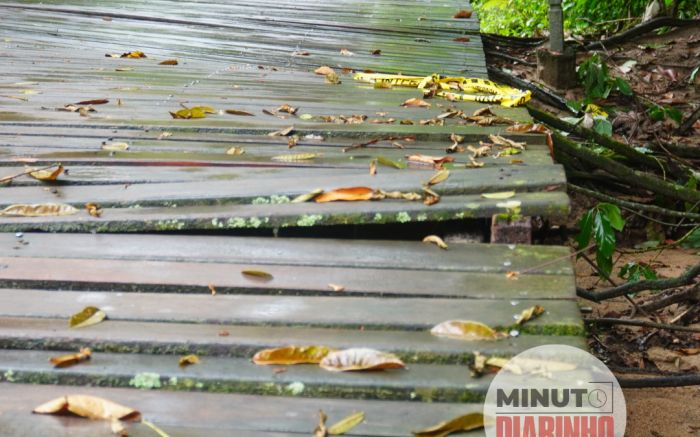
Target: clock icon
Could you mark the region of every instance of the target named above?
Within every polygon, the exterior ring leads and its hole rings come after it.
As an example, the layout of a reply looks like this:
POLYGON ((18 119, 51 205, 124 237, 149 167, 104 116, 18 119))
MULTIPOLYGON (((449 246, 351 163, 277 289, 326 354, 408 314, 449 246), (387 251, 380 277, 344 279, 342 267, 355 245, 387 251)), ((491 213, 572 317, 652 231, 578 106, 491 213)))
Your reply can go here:
POLYGON ((597 408, 602 408, 607 402, 607 396, 604 391, 599 389, 595 389, 589 393, 588 397, 589 403, 592 407, 597 408))

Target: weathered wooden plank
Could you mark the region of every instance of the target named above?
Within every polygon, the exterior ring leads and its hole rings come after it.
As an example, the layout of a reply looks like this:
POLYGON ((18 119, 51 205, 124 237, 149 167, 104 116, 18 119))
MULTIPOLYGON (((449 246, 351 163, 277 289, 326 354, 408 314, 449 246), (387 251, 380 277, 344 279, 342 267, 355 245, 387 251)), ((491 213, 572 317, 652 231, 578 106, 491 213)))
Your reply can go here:
MULTIPOLYGON (((316 399, 205 393, 190 393, 109 388, 14 384, 2 383, 0 387, 5 396, 0 397, 0 425, 4 429, 16 429, 21 431, 12 435, 47 435, 87 437, 110 436, 103 423, 85 420, 32 415, 31 410, 38 405, 51 399, 70 393, 95 395, 139 409, 147 420, 151 421, 173 436, 229 436, 280 437, 289 434, 310 436, 316 424, 319 409, 323 409, 329 416, 329 421, 333 422, 357 411, 365 411, 366 421, 346 434, 352 436, 405 437, 413 430, 421 429, 468 412, 482 411, 478 404, 423 403, 338 399, 316 399), (178 433, 178 428, 188 428, 196 433, 178 433), (253 434, 266 432, 282 435, 253 434), (46 433, 37 433, 43 429, 51 431, 46 433)), ((138 428, 130 428, 130 435, 141 436, 151 435, 138 428)), ((470 437, 483 436, 483 432, 466 434, 470 437)))
POLYGON ((568 247, 549 246, 454 244, 446 251, 440 251, 434 246, 418 242, 327 239, 308 239, 167 235, 113 235, 28 233, 20 235, 0 233, 0 247, 6 257, 19 257, 138 260, 151 261, 181 261, 194 262, 300 266, 366 268, 408 270, 431 270, 443 272, 504 272, 534 269, 529 273, 572 275, 573 271, 569 256, 571 251, 568 247))
POLYGON ((12 379, 17 382, 30 383, 109 386, 114 387, 128 387, 135 376, 143 373, 156 374, 164 388, 189 391, 198 390, 228 393, 259 394, 284 396, 392 400, 412 400, 420 402, 480 402, 485 396, 491 377, 472 378, 464 365, 413 364, 407 369, 386 370, 381 372, 329 372, 315 365, 289 366, 285 372, 274 374, 274 367, 254 365, 249 359, 213 357, 203 358, 199 364, 185 368, 179 367, 177 356, 130 354, 95 353, 87 363, 64 369, 54 369, 49 360, 56 352, 5 350, 0 357, 0 373, 5 374, 10 370, 12 379), (303 392, 299 393, 297 387, 301 387, 303 392))
MULTIPOLYGON (((306 344, 329 345, 339 348, 367 347, 395 353, 407 363, 436 363, 449 364, 464 363, 473 357, 473 351, 477 350, 484 355, 509 357, 529 348, 552 343, 552 336, 522 335, 497 341, 463 342, 435 337, 424 331, 377 331, 329 328, 255 326, 216 324, 182 324, 112 320, 84 329, 72 329, 68 327, 65 319, 26 318, 4 317, 0 319, 0 347, 7 349, 72 350, 88 346, 94 351, 107 352, 161 354, 195 354, 249 358, 260 349, 306 344)), ((585 338, 578 336, 556 336, 556 343, 582 348, 586 347, 585 338)))
MULTIPOLYGON (((569 275, 523 273, 517 281, 509 280, 503 272, 486 273, 474 272, 431 271, 429 266, 419 270, 368 268, 327 267, 224 263, 195 263, 191 262, 65 259, 41 257, 0 257, 0 286, 16 288, 36 288, 70 290, 140 291, 175 293, 209 293, 209 285, 215 286, 218 294, 279 294, 330 295, 337 294, 327 284, 343 284, 343 296, 477 298, 496 299, 570 299, 575 295, 574 281, 569 275), (236 273, 248 269, 261 270, 273 273, 274 279, 268 284, 251 281, 236 273)), ((440 258, 438 253, 433 258, 440 258)))
MULTIPOLYGON (((426 330, 446 320, 476 320, 498 329, 508 329, 521 312, 533 305, 532 301, 518 300, 493 300, 415 299, 358 297, 331 297, 219 295, 213 297, 209 294, 170 294, 166 300, 161 293, 120 293, 93 291, 79 292, 0 289, 0 315, 12 317, 68 318, 89 304, 100 307, 114 320, 202 323, 256 324, 280 326, 343 327, 351 329, 383 329, 426 330)), ((537 334, 580 335, 583 329, 577 302, 566 300, 550 300, 543 304, 547 313, 519 328, 523 332, 537 334)))

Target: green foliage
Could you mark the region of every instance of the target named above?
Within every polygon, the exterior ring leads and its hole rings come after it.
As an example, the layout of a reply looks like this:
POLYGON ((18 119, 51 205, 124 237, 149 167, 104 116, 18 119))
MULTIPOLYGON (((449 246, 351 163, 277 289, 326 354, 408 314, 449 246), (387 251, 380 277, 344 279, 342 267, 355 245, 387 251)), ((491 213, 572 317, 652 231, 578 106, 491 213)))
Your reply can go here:
POLYGON ((518 206, 509 206, 505 207, 506 212, 497 214, 498 219, 504 220, 508 222, 508 223, 512 223, 520 220, 523 218, 521 208, 518 204, 518 206))
POLYGON ((691 248, 696 249, 700 248, 700 227, 696 227, 691 231, 683 241, 681 245, 686 248, 691 248))
POLYGON ((622 217, 619 208, 613 204, 605 203, 600 203, 585 213, 581 218, 579 222, 580 231, 576 238, 579 250, 586 248, 593 238, 596 245, 596 262, 598 267, 604 274, 609 275, 612 271, 612 258, 616 245, 615 231, 622 231, 625 225, 625 221, 622 217))
POLYGON ((628 96, 633 94, 632 89, 628 82, 619 77, 613 78, 610 74, 606 63, 602 61, 598 53, 595 53, 577 68, 577 75, 584 88, 586 96, 582 105, 586 105, 598 99, 607 99, 612 91, 618 91, 622 94, 628 96))
POLYGON ((619 278, 625 279, 630 282, 639 282, 643 276, 645 280, 653 280, 658 279, 656 273, 652 267, 645 263, 639 263, 632 261, 622 266, 618 274, 619 278))
POLYGON ((522 37, 540 35, 548 28, 548 2, 543 0, 474 0, 472 4, 481 21, 481 31, 487 33, 495 33, 505 35, 522 37))
POLYGON ((671 107, 667 107, 658 105, 651 105, 647 111, 650 118, 655 121, 662 121, 668 118, 674 121, 681 125, 683 117, 683 113, 677 109, 671 107))
POLYGON ((160 388, 161 386, 160 375, 156 373, 147 372, 143 372, 135 375, 129 382, 131 386, 142 389, 147 389, 160 388))

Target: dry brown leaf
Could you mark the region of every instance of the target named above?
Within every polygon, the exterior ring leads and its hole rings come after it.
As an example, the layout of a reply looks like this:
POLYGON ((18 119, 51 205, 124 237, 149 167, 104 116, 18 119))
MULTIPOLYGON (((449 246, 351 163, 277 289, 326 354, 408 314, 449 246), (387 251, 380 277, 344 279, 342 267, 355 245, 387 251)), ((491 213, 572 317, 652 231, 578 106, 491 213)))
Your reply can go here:
POLYGON ((467 165, 468 167, 475 168, 479 168, 484 167, 485 164, 482 162, 476 160, 472 157, 470 155, 469 160, 470 161, 467 165))
POLYGON ((349 188, 341 188, 326 192, 319 195, 314 199, 317 203, 321 203, 337 201, 361 201, 370 200, 373 198, 374 190, 368 187, 351 187, 349 188))
POLYGON ((341 292, 345 291, 345 287, 344 286, 332 283, 329 283, 328 286, 330 288, 335 292, 341 292))
POLYGON ((50 358, 49 360, 51 364, 58 368, 68 367, 90 359, 92 351, 88 348, 81 348, 79 352, 50 358))
POLYGON ((336 372, 349 371, 375 370, 405 368, 405 364, 394 354, 383 352, 367 348, 353 348, 329 353, 319 364, 322 369, 336 372))
POLYGON ((660 370, 668 372, 696 372, 700 371, 700 354, 688 355, 672 350, 659 347, 650 347, 647 352, 647 356, 660 370))
POLYGON ((200 359, 197 355, 193 354, 190 354, 179 358, 178 363, 179 367, 183 368, 184 367, 200 363, 200 359))
POLYGON ((59 216, 72 215, 79 211, 71 205, 63 204, 56 204, 48 203, 46 204, 13 204, 0 211, 0 216, 29 217, 59 216))
POLYGON ((287 144, 289 149, 291 149, 295 147, 298 143, 299 139, 300 139, 298 135, 292 135, 287 138, 287 144))
POLYGON ((228 155, 231 155, 236 156, 240 155, 245 154, 245 149, 241 147, 235 146, 231 147, 226 151, 227 156, 228 155))
POLYGON ((451 338, 461 340, 473 341, 488 340, 495 340, 504 337, 504 334, 497 332, 490 327, 480 322, 465 320, 450 320, 441 323, 432 328, 430 331, 432 335, 451 338))
POLYGON ((454 162, 454 157, 448 156, 441 157, 419 154, 405 156, 407 160, 412 163, 424 164, 428 164, 436 167, 441 168, 444 163, 450 162, 454 162))
POLYGON ((468 37, 457 37, 453 39, 453 41, 458 42, 465 43, 470 42, 470 38, 468 37))
POLYGON ((85 207, 89 215, 93 217, 97 218, 101 217, 102 213, 102 210, 99 204, 98 204, 90 202, 85 204, 85 207))
POLYGON ((258 270, 244 270, 240 273, 247 279, 259 282, 268 282, 273 279, 273 275, 267 272, 258 270))
POLYGON ((208 284, 208 287, 212 296, 215 296, 217 293, 217 291, 214 285, 212 284, 208 284))
POLYGON ((269 133, 268 132, 268 136, 286 136, 290 135, 293 131, 294 130, 294 126, 289 126, 289 127, 276 131, 269 133))
POLYGON ((370 161, 369 168, 369 174, 373 176, 376 175, 377 171, 377 159, 374 159, 370 161))
POLYGON ((467 150, 469 150, 472 154, 472 158, 477 158, 481 157, 488 156, 491 150, 492 146, 492 145, 488 144, 484 144, 477 148, 474 147, 470 145, 467 146, 467 150))
POLYGON ((35 179, 42 181, 55 181, 62 172, 63 174, 64 168, 61 164, 57 164, 56 168, 41 169, 26 167, 25 168, 26 171, 30 171, 29 175, 35 179))
POLYGON ((178 60, 176 59, 168 59, 163 61, 162 61, 158 64, 161 65, 178 65, 178 60))
POLYGON ((472 14, 472 11, 466 10, 459 10, 453 17, 453 18, 458 19, 466 19, 471 18, 472 14))
POLYGON ((401 106, 408 107, 418 107, 429 108, 433 105, 421 99, 417 98, 410 98, 405 101, 401 106))
POLYGON ((113 402, 102 398, 88 395, 67 395, 47 402, 35 408, 32 413, 43 414, 62 414, 69 412, 79 416, 95 420, 110 420, 137 421, 141 419, 141 413, 136 410, 113 402))
POLYGON ((334 70, 330 67, 326 66, 322 66, 313 71, 316 74, 325 76, 332 73, 335 74, 335 70, 334 70))
POLYGON ((327 437, 328 434, 326 426, 327 416, 323 411, 324 410, 319 410, 319 420, 318 424, 314 430, 314 432, 313 437, 327 437))
POLYGON ((334 72, 326 75, 325 76, 325 82, 331 84, 337 85, 342 83, 339 76, 334 72))
POLYGON ((318 364, 325 357, 334 350, 325 346, 317 346, 289 346, 277 348, 261 350, 255 354, 252 361, 256 364, 261 365, 285 365, 308 364, 318 364))
POLYGON ((455 432, 476 430, 484 427, 484 418, 482 413, 470 413, 438 424, 420 431, 413 431, 414 437, 443 437, 455 432))
POLYGON ((81 328, 89 326, 94 325, 101 322, 106 318, 106 314, 98 308, 93 306, 87 306, 81 311, 71 316, 69 320, 69 327, 74 328, 81 328))
POLYGON ((448 245, 439 237, 435 235, 430 235, 425 237, 422 241, 425 243, 431 243, 436 245, 441 249, 446 250, 448 249, 448 245))
POLYGON ((480 377, 483 373, 485 369, 487 357, 483 355, 476 350, 474 353, 474 360, 472 364, 470 364, 470 372, 471 376, 475 378, 480 377))
POLYGON ((79 106, 90 105, 100 105, 109 103, 109 99, 95 99, 91 100, 87 100, 78 102, 73 105, 75 105, 79 106))
POLYGON ((241 116, 253 116, 255 115, 251 113, 246 111, 235 109, 226 109, 223 111, 227 114, 241 116))
POLYGON ((329 435, 340 435, 344 434, 358 425, 364 421, 365 416, 364 412, 358 412, 350 415, 330 426, 327 431, 329 435))
POLYGON ((343 56, 354 56, 354 53, 345 48, 341 48, 340 53, 343 56))
POLYGON ((518 280, 519 278, 520 273, 517 271, 510 271, 506 272, 506 278, 510 280, 518 280))
POLYGON ((515 324, 520 325, 524 323, 540 316, 545 312, 545 308, 539 305, 534 306, 523 310, 517 319, 515 324))
POLYGON ((426 206, 431 206, 435 204, 439 203, 440 199, 441 199, 440 196, 430 195, 428 195, 424 197, 423 202, 426 206))
MULTIPOLYGON (((374 56, 378 56, 381 55, 381 50, 379 49, 375 49, 370 51, 370 54, 374 56)), ((367 72, 366 70, 365 72, 367 72)))
POLYGON ((297 113, 299 109, 298 107, 293 107, 288 104, 283 104, 276 109, 277 112, 284 112, 293 115, 297 113))
POLYGON ((430 179, 427 183, 428 186, 433 186, 443 182, 448 179, 450 174, 449 170, 440 170, 430 178, 430 179))
POLYGON ((312 200, 318 196, 319 195, 323 193, 323 189, 316 189, 312 191, 311 192, 300 195, 293 199, 292 199, 290 203, 303 203, 312 200))
POLYGON ((526 142, 516 142, 507 138, 503 137, 499 135, 489 135, 489 139, 495 144, 505 147, 510 147, 521 150, 525 150, 526 146, 526 142))

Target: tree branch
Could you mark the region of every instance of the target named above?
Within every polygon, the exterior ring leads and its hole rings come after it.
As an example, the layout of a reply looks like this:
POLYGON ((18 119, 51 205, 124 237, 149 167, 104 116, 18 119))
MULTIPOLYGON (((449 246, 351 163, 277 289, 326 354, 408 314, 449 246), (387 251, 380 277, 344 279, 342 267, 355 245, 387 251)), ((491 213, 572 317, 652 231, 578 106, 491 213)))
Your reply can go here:
POLYGON ((644 34, 655 30, 659 28, 668 26, 672 27, 695 26, 700 26, 700 20, 686 20, 669 17, 660 17, 636 26, 624 32, 615 35, 607 39, 590 43, 584 46, 584 50, 592 50, 600 48, 605 48, 622 43, 644 34))
POLYGON ((637 388, 670 387, 676 387, 700 385, 700 374, 680 375, 661 377, 637 378, 618 378, 618 382, 622 388, 637 388))
POLYGON ((611 318, 595 318, 586 320, 597 324, 610 325, 623 325, 645 327, 675 331, 679 331, 700 333, 700 328, 697 327, 674 325, 654 322, 643 320, 611 318))

